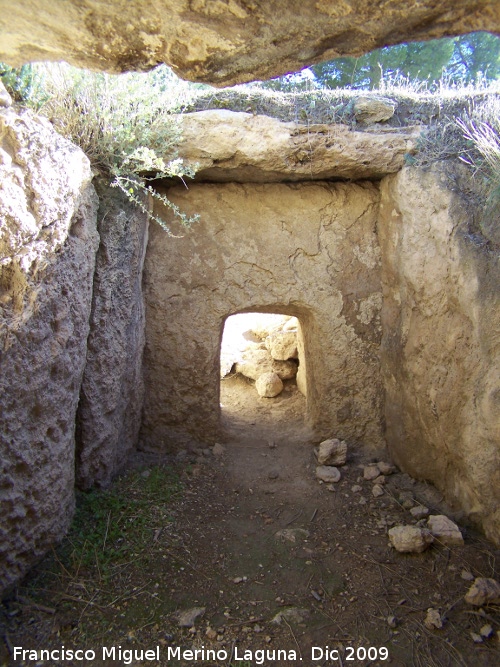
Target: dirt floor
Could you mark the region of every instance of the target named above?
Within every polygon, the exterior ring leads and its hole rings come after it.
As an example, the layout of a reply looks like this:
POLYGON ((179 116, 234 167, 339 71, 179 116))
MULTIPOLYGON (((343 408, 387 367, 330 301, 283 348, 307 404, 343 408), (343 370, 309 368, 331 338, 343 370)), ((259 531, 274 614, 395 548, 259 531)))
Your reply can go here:
MULTIPOLYGON (((157 487, 140 515, 125 518, 131 527, 148 515, 141 525, 141 538, 123 560, 101 563, 101 545, 95 548, 95 566, 64 560, 64 545, 42 563, 4 603, 0 620, 3 642, 0 665, 214 665, 240 667, 280 665, 390 665, 394 667, 492 667, 500 665, 500 607, 471 607, 463 599, 474 577, 498 577, 498 551, 474 530, 461 524, 466 546, 449 548, 437 544, 421 555, 403 555, 388 546, 387 529, 399 523, 417 523, 408 510, 420 503, 435 513, 453 515, 434 488, 397 471, 388 477, 382 497, 372 496, 373 482, 363 480, 362 465, 374 460, 351 444, 340 482, 329 488, 315 479, 314 443, 304 424, 305 400, 291 383, 278 399, 260 399, 249 381, 238 376, 221 381, 224 434, 217 449, 182 451, 173 461, 138 455, 133 463, 134 484, 125 488, 132 498, 144 485, 166 466, 177 471, 180 482, 167 504, 158 499, 157 487), (62 651, 61 647, 91 651, 83 660, 40 659, 40 649, 62 651), (438 611, 443 622, 442 629, 428 629, 424 623, 429 607, 438 611), (16 646, 38 652, 16 658, 12 659, 16 646)), ((114 534, 111 529, 113 505, 109 508, 102 553, 132 539, 133 533, 114 534)))

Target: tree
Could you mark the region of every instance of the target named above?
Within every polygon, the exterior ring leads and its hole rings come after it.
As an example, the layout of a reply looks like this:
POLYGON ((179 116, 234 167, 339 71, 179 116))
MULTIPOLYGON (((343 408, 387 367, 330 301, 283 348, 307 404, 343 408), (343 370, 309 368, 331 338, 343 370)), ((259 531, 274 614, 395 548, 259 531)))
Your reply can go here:
POLYGON ((319 86, 329 88, 345 88, 373 89, 379 86, 382 76, 400 75, 414 81, 426 81, 432 88, 442 77, 456 83, 470 83, 482 78, 488 81, 500 78, 500 39, 492 34, 481 32, 454 38, 446 38, 424 42, 407 43, 375 50, 359 58, 340 58, 310 67, 319 86))

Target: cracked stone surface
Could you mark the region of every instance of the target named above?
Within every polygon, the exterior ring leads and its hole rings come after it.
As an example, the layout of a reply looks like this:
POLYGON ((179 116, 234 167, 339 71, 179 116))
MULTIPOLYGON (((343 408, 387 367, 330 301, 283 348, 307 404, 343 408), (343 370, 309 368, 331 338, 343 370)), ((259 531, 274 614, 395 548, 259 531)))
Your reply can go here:
POLYGON ((381 349, 383 374, 386 391, 387 443, 396 464, 411 475, 431 481, 444 493, 449 501, 459 506, 477 523, 481 524, 488 537, 500 543, 500 469, 499 465, 500 401, 500 303, 498 299, 500 276, 498 253, 477 243, 468 232, 467 214, 459 198, 447 188, 437 165, 431 172, 409 167, 382 182, 379 234, 382 256, 384 295, 382 318, 384 332, 381 349))
POLYGON ((144 309, 142 293, 142 273, 147 236, 148 221, 146 215, 128 202, 120 191, 99 184, 100 205, 98 219, 100 242, 96 262, 86 364, 78 406, 76 432, 76 477, 79 488, 89 488, 94 485, 106 486, 125 463, 130 452, 136 446, 141 416, 143 391, 142 374, 142 354, 144 343, 144 309))
POLYGON ((208 110, 182 115, 182 142, 179 152, 187 162, 197 165, 196 180, 218 182, 268 182, 337 179, 361 180, 366 179, 378 179, 398 171, 405 165, 405 155, 412 154, 422 128, 372 128, 368 131, 353 131, 349 126, 340 124, 330 125, 316 124, 305 126, 260 115, 222 110, 208 110))
POLYGON ((357 56, 381 46, 484 30, 500 33, 500 14, 496 0, 451 0, 427 2, 412 0, 393 2, 362 2, 358 0, 304 0, 292 3, 286 0, 157 0, 147 3, 142 0, 87 1, 53 0, 49 3, 32 0, 0 0, 0 60, 14 65, 43 60, 66 61, 81 67, 115 72, 150 69, 162 62, 172 65, 182 78, 222 85, 267 78, 300 69, 313 63, 347 55, 357 56))
POLYGON ((335 184, 322 182, 297 184, 197 184, 168 190, 168 196, 188 213, 200 212, 201 221, 181 238, 169 238, 158 225, 151 225, 145 268, 146 329, 144 418, 141 438, 144 448, 162 451, 179 447, 188 440, 215 442, 219 427, 219 347, 225 317, 245 310, 282 313, 298 317, 303 341, 308 422, 319 435, 363 442, 373 447, 382 445, 382 397, 379 362, 381 292, 379 250, 375 229, 379 191, 371 184, 335 184))

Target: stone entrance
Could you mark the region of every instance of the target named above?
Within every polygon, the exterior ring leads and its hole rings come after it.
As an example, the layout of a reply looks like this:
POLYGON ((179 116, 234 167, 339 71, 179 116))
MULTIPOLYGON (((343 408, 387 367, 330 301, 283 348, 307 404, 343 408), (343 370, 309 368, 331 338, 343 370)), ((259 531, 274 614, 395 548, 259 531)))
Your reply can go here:
POLYGON ((379 191, 372 185, 317 182, 293 184, 200 184, 168 190, 168 197, 189 213, 199 212, 202 221, 180 238, 170 238, 156 225, 152 225, 146 258, 144 283, 146 304, 145 394, 142 445, 148 450, 173 451, 190 441, 214 443, 220 430, 219 381, 219 351, 225 318, 235 313, 253 311, 281 313, 296 316, 301 324, 306 354, 308 410, 306 419, 318 438, 332 434, 376 448, 382 444, 382 391, 379 359, 381 294, 379 249, 376 231, 379 191))

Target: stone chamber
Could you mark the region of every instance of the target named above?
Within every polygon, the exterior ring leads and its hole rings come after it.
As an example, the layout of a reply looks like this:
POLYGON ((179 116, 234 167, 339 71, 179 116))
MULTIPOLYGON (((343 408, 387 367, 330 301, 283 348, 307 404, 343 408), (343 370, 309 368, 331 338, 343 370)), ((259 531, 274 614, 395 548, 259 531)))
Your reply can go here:
MULTIPOLYGON (((220 429, 219 356, 224 320, 234 313, 257 311, 296 315, 303 333, 307 386, 307 419, 316 441, 332 435, 369 450, 384 448, 403 471, 434 483, 468 520, 481 527, 491 540, 500 544, 500 321, 498 244, 473 232, 460 196, 449 188, 439 165, 427 171, 403 164, 416 139, 407 130, 359 133, 347 127, 304 129, 268 118, 228 112, 202 112, 187 119, 184 153, 201 164, 199 179, 187 188, 165 183, 157 186, 185 211, 200 214, 201 222, 178 238, 168 236, 114 191, 93 181, 89 163, 81 151, 58 135, 49 122, 8 107, 0 109, 0 306, 0 467, 0 590, 8 590, 66 533, 72 517, 76 487, 107 486, 135 447, 161 453, 172 452, 190 442, 214 443, 220 429)), ((220 3, 217 17, 200 1, 188 12, 177 2, 153 26, 136 6, 107 32, 115 8, 98 3, 92 16, 75 11, 64 21, 55 2, 53 28, 49 11, 33 33, 32 3, 16 3, 2 57, 14 64, 22 59, 67 55, 74 62, 116 71, 147 68, 160 61, 176 63, 187 77, 221 83, 278 73, 291 67, 404 39, 500 28, 498 4, 486 1, 453 3, 445 14, 432 3, 405 3, 391 13, 376 9, 359 25, 348 21, 356 3, 342 3, 342 17, 328 10, 329 3, 301 3, 301 14, 292 17, 284 2, 275 43, 282 45, 271 61, 264 56, 269 40, 263 26, 271 24, 263 2, 250 22, 246 3, 220 3), (259 49, 247 50, 251 40, 231 41, 242 24, 257 33, 259 49), (123 37, 134 23, 143 25, 142 48, 123 37), (310 12, 316 11, 309 36, 300 29, 310 12), (200 34, 190 45, 184 34, 200 34)))

